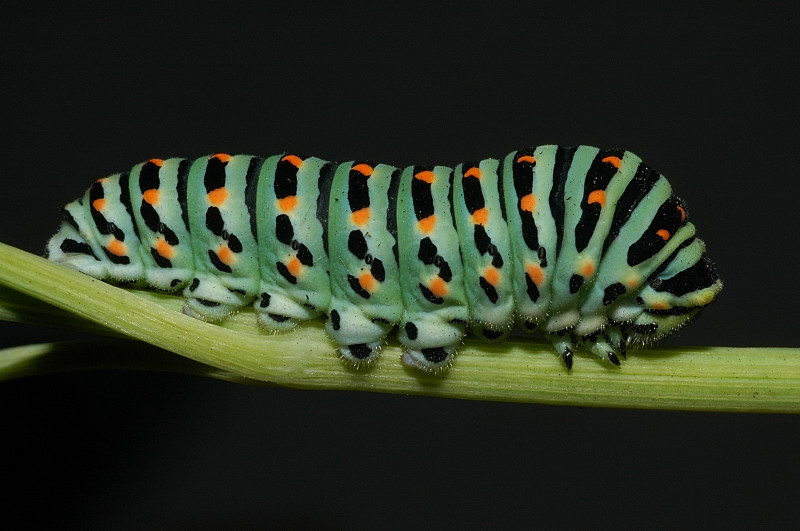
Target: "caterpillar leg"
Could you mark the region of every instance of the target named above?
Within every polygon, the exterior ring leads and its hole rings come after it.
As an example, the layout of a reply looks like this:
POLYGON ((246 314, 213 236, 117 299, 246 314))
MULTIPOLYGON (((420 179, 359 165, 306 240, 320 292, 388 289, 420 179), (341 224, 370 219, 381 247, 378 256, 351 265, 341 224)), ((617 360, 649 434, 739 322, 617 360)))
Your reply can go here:
POLYGON ((582 342, 582 345, 590 352, 599 358, 604 359, 614 365, 620 366, 620 354, 616 347, 612 346, 606 338, 598 338, 595 342, 590 340, 582 342))
POLYGON ((265 329, 276 333, 289 331, 296 327, 299 321, 304 321, 318 317, 322 313, 311 305, 300 305, 282 293, 263 291, 253 304, 256 311, 258 324, 265 329))
POLYGON ((253 295, 249 294, 244 290, 235 289, 233 290, 225 286, 212 276, 199 275, 193 279, 189 286, 184 291, 186 301, 183 310, 186 315, 208 322, 216 322, 226 318, 246 305, 253 299, 253 295))
POLYGON ((369 317, 359 308, 353 305, 345 304, 338 304, 334 300, 326 325, 327 334, 338 344, 337 348, 342 358, 357 368, 363 368, 372 364, 378 358, 386 337, 394 325, 379 319, 373 319, 369 317))
POLYGON ((579 337, 570 331, 558 333, 549 333, 545 335, 564 362, 568 369, 572 368, 575 349, 580 348, 616 366, 620 366, 621 360, 626 358, 628 340, 623 333, 621 325, 614 323, 604 329, 593 334, 579 337))
POLYGON ((546 334, 547 339, 551 342, 556 352, 560 356, 568 370, 572 370, 575 347, 574 339, 568 334, 546 334))
POLYGON ((408 319, 399 327, 398 338, 405 348, 402 360, 405 365, 433 374, 438 373, 450 367, 465 334, 465 326, 458 321, 450 321, 432 320, 433 315, 420 315, 418 319, 408 319))
POLYGON ((470 331, 476 336, 484 340, 491 341, 499 341, 504 339, 511 331, 513 322, 511 322, 507 325, 503 326, 499 326, 491 323, 481 322, 475 322, 470 325, 470 331))
POLYGON ((207 322, 217 322, 223 320, 242 307, 237 305, 226 304, 207 299, 201 299, 191 298, 186 300, 183 311, 188 316, 207 322))

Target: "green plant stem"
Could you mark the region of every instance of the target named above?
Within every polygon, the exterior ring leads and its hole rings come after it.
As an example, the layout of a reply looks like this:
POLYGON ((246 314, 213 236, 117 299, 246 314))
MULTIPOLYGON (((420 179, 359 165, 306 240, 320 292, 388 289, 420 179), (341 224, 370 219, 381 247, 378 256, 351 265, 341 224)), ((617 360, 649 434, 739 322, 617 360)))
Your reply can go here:
MULTIPOLYGON (((548 346, 522 338, 494 344, 468 339, 450 371, 438 376, 424 375, 400 364, 400 347, 391 341, 376 364, 367 370, 355 371, 336 358, 335 350, 319 321, 310 322, 287 334, 273 335, 257 328, 253 311, 243 311, 217 326, 180 314, 181 297, 120 289, 9 246, 0 243, 0 283, 8 288, 0 293, 0 319, 65 325, 138 339, 212 368, 205 371, 190 368, 185 371, 237 381, 267 382, 294 388, 353 390, 430 395, 456 398, 591 406, 686 410, 800 412, 800 349, 707 347, 634 351, 620 369, 587 355, 578 357, 569 373, 548 346), (45 306, 30 301, 28 297, 45 302, 45 306)), ((23 359, 17 363, 0 364, 0 379, 45 372, 44 363, 31 361, 58 358, 59 354, 42 345, 25 356, 18 350, 0 353, 0 359, 23 359)), ((158 357, 150 353, 147 363, 158 369, 158 357)))

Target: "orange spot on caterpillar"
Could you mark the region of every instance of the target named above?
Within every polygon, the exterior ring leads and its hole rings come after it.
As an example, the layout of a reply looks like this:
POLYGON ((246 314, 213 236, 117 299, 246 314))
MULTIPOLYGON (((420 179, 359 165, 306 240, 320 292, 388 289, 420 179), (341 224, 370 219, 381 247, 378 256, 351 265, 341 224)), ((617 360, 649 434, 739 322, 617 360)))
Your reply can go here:
POLYGON ((101 211, 107 206, 107 202, 105 198, 97 198, 99 199, 95 199, 92 203, 92 207, 97 211, 101 211))
POLYGON ((377 282, 373 275, 367 272, 362 274, 359 278, 359 283, 363 289, 371 293, 375 291, 377 287, 377 282))
POLYGON ((414 175, 414 178, 418 179, 427 183, 430 184, 434 181, 435 176, 433 172, 428 170, 422 171, 414 175))
POLYGON ((669 309, 669 305, 662 301, 657 301, 651 304, 651 308, 657 310, 664 310, 669 309))
POLYGON ((525 155, 518 157, 516 161, 517 163, 526 162, 531 164, 535 164, 536 161, 534 157, 530 155, 525 155))
POLYGON ((367 164, 363 163, 353 166, 351 169, 356 171, 367 177, 371 176, 373 172, 373 168, 367 164))
POLYGON ((446 282, 442 278, 438 276, 432 279, 428 287, 433 294, 438 297, 442 297, 446 296, 449 290, 446 282))
POLYGON ((610 164, 616 168, 618 170, 621 164, 621 160, 619 157, 613 156, 609 156, 602 159, 602 162, 610 164))
POLYGON ((125 244, 119 240, 113 238, 107 246, 108 251, 117 256, 125 256, 127 253, 127 248, 125 244))
POLYGON ((685 210, 682 206, 678 205, 676 205, 677 210, 680 212, 682 222, 686 220, 687 215, 685 210))
POLYGON ((219 206, 224 203, 228 195, 228 193, 225 187, 221 187, 208 192, 207 196, 210 203, 215 206, 219 206))
POLYGON ((302 269, 302 265, 300 261, 297 257, 292 257, 287 264, 287 268, 292 275, 296 277, 300 276, 302 269))
POLYGON ((145 191, 142 195, 145 202, 151 205, 156 205, 159 200, 160 193, 158 189, 153 188, 145 191))
POLYGON ((351 213, 351 219, 354 225, 359 226, 363 226, 367 224, 370 218, 370 207, 366 207, 351 213))
POLYGON ((156 250, 159 255, 167 259, 172 259, 175 253, 174 248, 166 242, 165 238, 159 238, 156 243, 156 250))
POLYGON ((302 165, 303 161, 301 158, 295 155, 291 154, 281 157, 281 161, 286 161, 288 162, 297 168, 298 168, 302 165))
POLYGON ((287 196, 282 198, 278 200, 278 204, 279 208, 282 212, 289 212, 293 210, 297 206, 298 202, 297 196, 287 196))
POLYGON ((475 224, 480 225, 485 225, 488 219, 489 214, 488 210, 484 207, 477 210, 471 215, 475 224))
POLYGON ((594 263, 590 260, 586 260, 583 265, 581 272, 584 277, 589 277, 594 273, 595 267, 594 263))
POLYGON ((660 229, 655 233, 659 236, 665 241, 669 239, 671 235, 670 234, 667 230, 663 229, 660 229))
POLYGON ((234 261, 234 256, 232 251, 228 247, 223 245, 217 250, 217 255, 222 263, 229 265, 234 261))
POLYGON ((544 274, 541 268, 538 264, 529 264, 526 268, 526 274, 530 277, 534 284, 538 286, 542 284, 544 279, 544 274))
POLYGON ((427 217, 422 219, 418 222, 418 226, 421 231, 426 234, 430 234, 433 230, 435 226, 436 222, 436 215, 431 215, 427 217))
POLYGON ((155 158, 151 159, 148 162, 160 167, 163 165, 163 159, 155 158))
POLYGON ((483 176, 482 175, 480 169, 476 167, 472 167, 464 173, 463 177, 466 178, 473 177, 479 179, 483 176))
POLYGON ((605 206, 606 198, 606 194, 604 190, 593 190, 589 195, 587 199, 587 204, 591 204, 595 203, 600 204, 601 208, 605 206))
POLYGON ((488 267, 483 274, 483 278, 491 285, 496 287, 500 283, 501 279, 500 272, 496 268, 492 267, 488 267))
POLYGON ((215 158, 220 161, 224 163, 228 163, 231 158, 231 156, 225 153, 219 153, 214 155, 210 158, 215 158))
POLYGON ((536 204, 536 200, 535 196, 531 193, 524 196, 520 199, 520 210, 527 211, 533 213, 536 204))

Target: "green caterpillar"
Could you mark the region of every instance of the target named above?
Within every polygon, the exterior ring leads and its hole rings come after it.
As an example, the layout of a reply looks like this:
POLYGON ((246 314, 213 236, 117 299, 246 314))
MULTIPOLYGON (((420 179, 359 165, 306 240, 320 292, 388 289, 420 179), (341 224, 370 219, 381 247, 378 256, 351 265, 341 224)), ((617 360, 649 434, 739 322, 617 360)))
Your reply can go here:
POLYGON ((489 340, 500 340, 515 327, 544 334, 570 369, 577 346, 618 365, 628 345, 657 341, 687 323, 715 299, 723 285, 680 199, 673 195, 668 181, 629 151, 546 145, 512 152, 500 161, 491 158, 450 167, 411 166, 404 169, 365 162, 333 163, 314 157, 283 154, 266 157, 218 154, 197 159, 152 159, 95 182, 82 198, 66 205, 60 230, 48 243, 49 258, 98 278, 184 293, 186 314, 208 321, 218 321, 252 303, 263 329, 285 332, 304 320, 326 316, 326 329, 343 358, 360 367, 374 361, 391 330, 397 326, 405 364, 433 373, 448 367, 467 330, 489 340))

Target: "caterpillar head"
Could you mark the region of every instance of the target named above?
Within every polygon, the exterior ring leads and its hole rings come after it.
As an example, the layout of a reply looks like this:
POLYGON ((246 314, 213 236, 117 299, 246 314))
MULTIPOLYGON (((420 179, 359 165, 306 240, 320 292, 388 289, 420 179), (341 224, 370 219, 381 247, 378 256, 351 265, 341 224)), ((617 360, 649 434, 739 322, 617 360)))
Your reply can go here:
POLYGON ((655 277, 642 289, 636 300, 642 310, 628 327, 632 340, 639 343, 648 343, 659 340, 691 322, 703 309, 713 302, 722 289, 722 283, 714 265, 703 252, 696 261, 687 265, 677 273, 666 270, 655 277))

